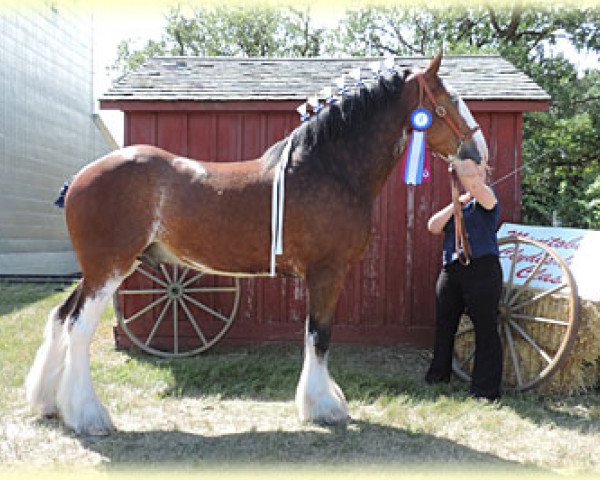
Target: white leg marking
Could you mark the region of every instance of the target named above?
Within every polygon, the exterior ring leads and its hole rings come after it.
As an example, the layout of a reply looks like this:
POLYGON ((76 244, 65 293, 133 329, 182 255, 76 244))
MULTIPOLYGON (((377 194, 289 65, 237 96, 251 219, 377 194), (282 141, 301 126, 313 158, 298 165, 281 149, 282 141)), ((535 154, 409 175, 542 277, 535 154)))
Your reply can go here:
POLYGON ((329 375, 327 364, 327 355, 322 359, 317 356, 314 344, 315 335, 307 333, 305 337, 305 357, 302 371, 296 392, 296 403, 301 421, 311 421, 319 423, 332 424, 346 423, 349 419, 347 402, 342 391, 329 375))
POLYGON ((94 297, 86 299, 78 317, 72 323, 70 318, 65 321, 64 326, 67 345, 64 370, 58 386, 57 401, 59 412, 65 424, 79 434, 90 435, 108 435, 113 428, 108 412, 98 399, 93 388, 90 371, 89 347, 98 323, 109 299, 120 283, 120 279, 109 281, 94 297))
POLYGON ((46 416, 52 416, 58 413, 56 402, 57 389, 64 365, 66 346, 62 325, 58 316, 59 307, 55 307, 49 315, 44 332, 44 340, 37 352, 32 366, 25 381, 26 397, 31 406, 38 412, 46 416))

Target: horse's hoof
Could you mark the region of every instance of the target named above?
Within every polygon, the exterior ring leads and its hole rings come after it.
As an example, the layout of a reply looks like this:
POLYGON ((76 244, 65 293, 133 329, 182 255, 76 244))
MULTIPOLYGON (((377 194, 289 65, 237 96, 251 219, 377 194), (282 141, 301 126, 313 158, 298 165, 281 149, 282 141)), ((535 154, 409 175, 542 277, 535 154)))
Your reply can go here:
POLYGON ((344 417, 336 418, 329 417, 327 418, 316 419, 313 423, 319 426, 326 427, 344 427, 351 423, 352 419, 349 414, 344 417))
POLYGON ((77 434, 83 436, 98 437, 111 435, 110 434, 115 430, 109 417, 104 418, 99 418, 92 422, 85 424, 79 425, 78 428, 74 429, 77 434))
POLYGON ((95 426, 91 426, 78 434, 84 436, 99 437, 108 436, 114 431, 114 427, 110 426, 111 427, 95 426))
POLYGON ((65 425, 73 430, 76 434, 86 436, 105 436, 110 434, 114 429, 108 410, 95 398, 79 404, 76 408, 60 410, 61 417, 65 425))

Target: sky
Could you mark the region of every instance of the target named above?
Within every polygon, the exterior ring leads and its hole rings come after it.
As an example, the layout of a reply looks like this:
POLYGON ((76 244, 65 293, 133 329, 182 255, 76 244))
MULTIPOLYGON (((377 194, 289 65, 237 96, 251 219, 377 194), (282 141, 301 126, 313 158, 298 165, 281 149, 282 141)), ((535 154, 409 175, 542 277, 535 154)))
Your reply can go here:
MULTIPOLYGON (((130 38, 135 40, 144 41, 150 38, 160 38, 165 24, 163 14, 157 10, 142 10, 138 13, 128 13, 124 15, 119 15, 112 11, 101 11, 93 13, 94 47, 93 57, 94 67, 94 95, 96 99, 109 89, 115 76, 114 72, 107 72, 107 68, 115 62, 117 55, 117 46, 122 40, 130 38)), ((96 101, 96 112, 100 114, 118 144, 123 146, 123 113, 115 111, 100 110, 96 101)))
MULTIPOLYGON (((115 62, 117 54, 117 46, 122 40, 130 38, 142 44, 148 39, 152 38, 157 40, 161 37, 165 24, 164 16, 168 10, 168 5, 155 4, 150 7, 118 11, 113 8, 104 9, 99 8, 94 11, 93 17, 94 39, 94 83, 95 99, 109 89, 115 74, 107 72, 107 67, 115 62)), ((578 54, 566 39, 559 41, 554 50, 562 53, 569 58, 574 58, 579 69, 592 68, 600 68, 597 56, 592 54, 578 54)), ((99 110, 98 105, 95 110, 100 114, 119 145, 123 144, 123 113, 116 111, 99 110)), ((335 17, 330 11, 321 16, 335 23, 335 17)), ((341 8, 338 15, 343 13, 341 8)))

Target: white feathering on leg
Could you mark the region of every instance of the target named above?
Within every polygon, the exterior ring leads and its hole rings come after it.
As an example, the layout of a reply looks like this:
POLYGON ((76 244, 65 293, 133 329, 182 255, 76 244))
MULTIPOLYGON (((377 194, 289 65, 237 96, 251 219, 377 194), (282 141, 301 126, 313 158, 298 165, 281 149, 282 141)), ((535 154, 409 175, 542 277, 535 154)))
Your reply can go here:
POLYGON ((305 342, 305 357, 302 371, 296 392, 296 402, 301 421, 313 421, 318 423, 333 424, 345 423, 349 420, 347 403, 343 393, 339 387, 330 377, 327 366, 327 354, 323 359, 317 356, 314 344, 315 334, 306 333, 305 342))
POLYGON ((62 323, 58 317, 59 307, 55 307, 49 315, 44 332, 44 340, 37 352, 33 363, 25 382, 26 397, 32 408, 45 416, 52 416, 58 413, 56 399, 58 384, 63 370, 66 350, 66 344, 63 335, 62 323))
POLYGON ((95 394, 91 380, 89 350, 92 338, 103 311, 110 297, 120 283, 120 279, 107 282, 106 286, 93 297, 86 299, 78 317, 71 326, 68 320, 64 324, 65 334, 68 338, 64 370, 58 387, 57 402, 60 415, 66 425, 79 434, 92 435, 108 435, 113 428, 111 420, 107 411, 95 394))

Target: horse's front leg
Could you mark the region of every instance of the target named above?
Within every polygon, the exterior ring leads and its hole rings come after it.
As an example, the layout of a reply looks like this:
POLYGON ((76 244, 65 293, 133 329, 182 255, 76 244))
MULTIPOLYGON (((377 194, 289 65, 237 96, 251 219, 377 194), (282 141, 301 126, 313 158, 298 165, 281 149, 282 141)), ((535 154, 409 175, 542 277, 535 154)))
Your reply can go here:
POLYGON ((349 420, 347 403, 343 393, 339 387, 329 375, 327 363, 333 316, 339 295, 341 290, 346 269, 334 269, 328 268, 310 272, 307 277, 309 312, 306 325, 304 363, 296 393, 296 402, 301 420, 325 424, 336 424, 345 423, 349 420))

